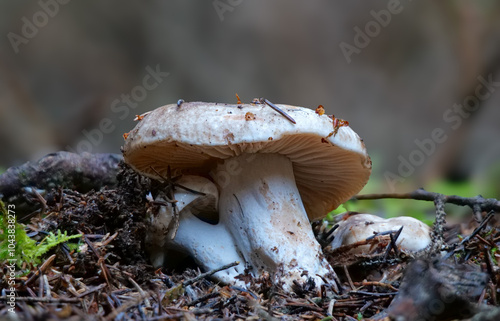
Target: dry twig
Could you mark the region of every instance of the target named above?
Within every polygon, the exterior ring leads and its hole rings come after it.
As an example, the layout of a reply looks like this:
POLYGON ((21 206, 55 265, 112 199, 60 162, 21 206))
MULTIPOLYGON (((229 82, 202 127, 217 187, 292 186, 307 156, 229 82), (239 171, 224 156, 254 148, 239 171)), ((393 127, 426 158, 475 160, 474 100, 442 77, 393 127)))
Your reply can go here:
POLYGON ((368 200, 392 198, 393 199, 409 199, 429 201, 435 201, 436 198, 442 197, 444 202, 447 203, 463 206, 468 206, 474 210, 474 206, 482 211, 491 211, 500 212, 500 202, 496 199, 486 199, 479 195, 475 197, 463 197, 455 195, 445 195, 433 192, 429 192, 423 189, 418 189, 409 193, 387 193, 373 194, 357 195, 350 199, 355 200, 368 200))

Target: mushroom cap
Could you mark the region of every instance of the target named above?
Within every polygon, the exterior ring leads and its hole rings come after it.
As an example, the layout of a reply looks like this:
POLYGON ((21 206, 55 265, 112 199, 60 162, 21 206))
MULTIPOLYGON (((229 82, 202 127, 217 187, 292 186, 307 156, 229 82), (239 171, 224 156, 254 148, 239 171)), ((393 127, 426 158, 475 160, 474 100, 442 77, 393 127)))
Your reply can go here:
POLYGON ((310 219, 322 217, 360 191, 367 181, 371 172, 371 161, 367 153, 363 142, 349 126, 342 126, 334 133, 333 119, 325 115, 320 115, 307 108, 284 105, 276 105, 296 120, 296 124, 292 123, 269 106, 262 104, 228 104, 197 102, 185 103, 179 107, 175 104, 160 107, 146 114, 133 130, 127 136, 123 150, 124 160, 137 171, 152 178, 159 178, 151 166, 160 173, 165 174, 169 165, 174 174, 188 174, 207 175, 215 168, 218 162, 245 153, 278 153, 286 156, 292 161, 297 186, 310 219))
MULTIPOLYGON (((404 216, 395 217, 386 219, 372 214, 354 214, 339 222, 339 227, 333 232, 334 238, 330 245, 333 249, 363 241, 377 233, 389 231, 396 231, 403 226, 403 229, 397 240, 396 244, 400 250, 410 252, 416 252, 424 249, 431 244, 430 227, 424 223, 412 217, 404 216)), ((363 245, 351 250, 351 253, 368 253, 371 245, 363 245)))

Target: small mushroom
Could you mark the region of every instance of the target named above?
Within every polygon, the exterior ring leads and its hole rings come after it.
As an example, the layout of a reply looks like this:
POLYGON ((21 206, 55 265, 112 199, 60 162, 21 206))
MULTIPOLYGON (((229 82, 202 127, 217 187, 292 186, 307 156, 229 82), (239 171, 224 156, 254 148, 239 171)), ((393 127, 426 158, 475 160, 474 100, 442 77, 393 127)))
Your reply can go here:
MULTIPOLYGON (((334 249, 364 241, 378 233, 391 232, 397 231, 403 226, 402 232, 397 239, 396 244, 399 250, 408 253, 421 251, 426 248, 431 244, 430 227, 424 223, 412 217, 403 216, 386 219, 370 214, 354 214, 347 217, 338 223, 339 227, 332 234, 334 238, 330 245, 334 249)), ((371 252, 372 248, 370 244, 353 247, 348 253, 357 254, 364 253, 366 254, 371 252)))
POLYGON ((334 272, 322 255, 321 248, 314 236, 308 220, 322 217, 355 194, 366 184, 371 171, 371 161, 359 136, 348 126, 337 128, 338 132, 333 136, 333 120, 326 115, 319 115, 310 109, 286 105, 278 105, 281 110, 293 117, 295 124, 265 104, 258 103, 254 104, 234 105, 196 102, 191 102, 178 109, 175 104, 158 108, 147 115, 131 132, 124 146, 124 160, 139 172, 150 177, 158 178, 156 171, 164 175, 170 165, 174 174, 187 173, 209 176, 219 189, 218 224, 230 233, 232 242, 252 273, 257 276, 265 271, 281 276, 285 290, 290 290, 294 281, 305 281, 304 276, 312 277, 318 286, 323 283, 322 275, 328 280, 333 280, 334 272), (245 115, 249 112, 257 117, 252 121, 246 121, 245 115), (156 132, 155 137, 150 134, 153 128, 156 132))
POLYGON ((243 259, 238 253, 230 234, 222 224, 213 225, 205 221, 211 219, 217 207, 218 195, 217 187, 209 179, 198 176, 188 175, 180 178, 176 183, 204 194, 205 195, 196 194, 178 187, 174 194, 175 206, 164 201, 167 199, 161 194, 155 199, 156 203, 164 204, 157 213, 149 213, 150 225, 150 232, 146 237, 146 244, 153 266, 161 267, 167 258, 167 248, 182 252, 192 257, 196 263, 206 270, 212 270, 233 262, 241 262, 238 266, 215 273, 213 277, 221 282, 245 285, 239 281, 235 281, 235 276, 244 272, 243 259), (174 208, 176 206, 179 215, 178 227, 176 226, 174 208))

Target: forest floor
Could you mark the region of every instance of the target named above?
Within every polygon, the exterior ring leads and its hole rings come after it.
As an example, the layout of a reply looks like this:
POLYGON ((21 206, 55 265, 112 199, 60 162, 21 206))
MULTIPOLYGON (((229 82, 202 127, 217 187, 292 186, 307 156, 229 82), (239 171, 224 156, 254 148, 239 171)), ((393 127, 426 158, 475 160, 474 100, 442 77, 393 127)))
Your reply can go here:
MULTIPOLYGON (((462 222, 442 225, 441 255, 408 255, 390 248, 375 254, 339 258, 339 251, 324 250, 325 256, 334 267, 339 278, 339 292, 335 292, 331 286, 323 285, 319 291, 311 282, 296 284, 295 293, 285 293, 279 283, 273 283, 270 277, 252 278, 246 275, 250 286, 243 288, 215 283, 210 278, 210 271, 200 271, 192 261, 184 260, 166 268, 154 269, 145 252, 144 239, 148 231, 145 215, 147 208, 151 206, 145 198, 146 190, 160 189, 161 185, 139 176, 125 165, 121 164, 115 187, 80 193, 73 189, 55 189, 43 196, 36 196, 41 208, 32 216, 23 218, 28 235, 39 242, 51 232, 64 231, 69 235, 82 234, 79 238, 60 244, 44 254, 40 265, 24 263, 16 267, 15 286, 15 309, 10 305, 9 288, 10 265, 8 261, 3 262, 0 271, 0 318, 10 320, 289 320, 397 320, 439 320, 500 320, 498 285, 500 281, 500 225, 494 213, 476 208, 476 212, 462 222), (78 251, 68 244, 72 242, 78 244, 78 251)), ((323 242, 329 235, 323 224, 313 224, 318 240, 323 242)))

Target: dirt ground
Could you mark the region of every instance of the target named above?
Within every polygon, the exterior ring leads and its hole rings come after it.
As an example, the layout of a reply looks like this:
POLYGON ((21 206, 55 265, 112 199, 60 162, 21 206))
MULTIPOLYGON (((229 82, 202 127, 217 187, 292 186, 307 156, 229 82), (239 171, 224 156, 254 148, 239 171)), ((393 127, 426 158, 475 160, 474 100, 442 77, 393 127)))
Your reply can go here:
MULTIPOLYGON (((271 277, 253 278, 249 275, 242 276, 251 283, 246 289, 215 283, 189 259, 172 258, 175 262, 167 267, 154 270, 145 252, 144 239, 148 229, 145 219, 146 210, 153 205, 145 199, 146 191, 156 192, 163 184, 139 176, 121 162, 116 186, 82 193, 72 189, 55 188, 48 192, 40 203, 43 209, 29 218, 24 218, 29 235, 36 240, 42 239, 48 232, 67 231, 68 235, 83 234, 79 241, 79 251, 72 250, 64 243, 44 255, 43 264, 36 267, 25 264, 24 269, 30 272, 16 276, 16 313, 9 313, 8 298, 3 290, 0 303, 0 318, 10 320, 280 320, 499 320, 498 302, 500 229, 497 219, 486 211, 479 211, 480 219, 474 219, 472 215, 460 224, 442 226, 442 249, 448 249, 448 258, 430 253, 412 256, 396 251, 389 246, 379 253, 354 256, 324 247, 324 253, 339 275, 338 294, 327 283, 318 292, 310 281, 296 285, 294 293, 285 293, 279 284, 272 284, 271 277)), ((329 236, 329 229, 320 224, 313 224, 317 238, 323 245, 329 236)), ((0 273, 1 289, 8 289, 8 266, 6 261, 0 273)))

